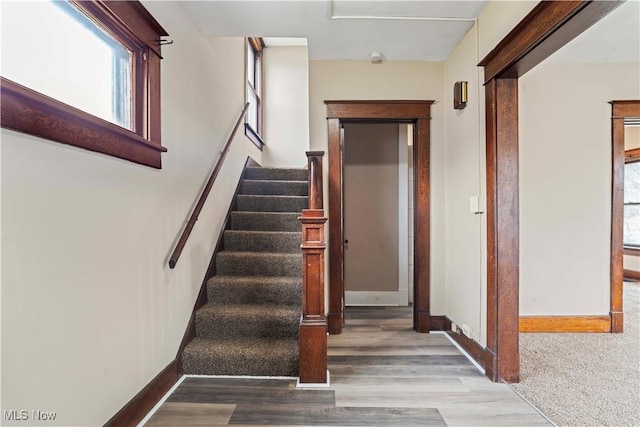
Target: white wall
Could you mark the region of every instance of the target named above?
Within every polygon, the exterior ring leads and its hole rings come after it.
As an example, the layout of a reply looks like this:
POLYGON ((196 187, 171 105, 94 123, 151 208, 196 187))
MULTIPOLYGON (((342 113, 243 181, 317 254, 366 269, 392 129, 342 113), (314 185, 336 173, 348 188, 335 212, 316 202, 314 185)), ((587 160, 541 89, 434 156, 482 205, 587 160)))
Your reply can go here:
MULTIPOLYGON (((323 150, 327 153, 327 128, 325 100, 436 100, 432 107, 431 136, 431 291, 431 313, 436 314, 444 314, 444 188, 443 106, 442 102, 443 64, 417 61, 388 61, 381 64, 372 64, 367 61, 313 61, 309 64, 310 110, 310 145, 312 150, 323 150)), ((328 190, 327 173, 328 161, 325 161, 324 188, 328 190)), ((329 202, 325 197, 325 208, 329 202)))
POLYGON ((263 57, 264 75, 264 130, 265 144, 263 158, 263 166, 280 167, 304 167, 307 163, 305 152, 309 150, 309 91, 308 50, 306 46, 269 46, 264 51, 263 57))
POLYGON ((57 412, 57 420, 46 425, 102 425, 174 359, 201 284, 242 167, 248 154, 261 161, 261 154, 242 134, 237 138, 175 270, 168 269, 167 259, 203 184, 242 107, 244 96, 244 48, 242 38, 204 39, 178 2, 144 2, 176 43, 163 49, 162 76, 163 145, 169 149, 163 156, 162 171, 2 129, 2 199, 2 409, 39 409, 57 412))
POLYGON ((522 315, 603 315, 609 313, 610 285, 611 156, 611 99, 640 99, 640 63, 605 64, 561 63, 545 61, 519 80, 520 124, 520 307, 522 315))

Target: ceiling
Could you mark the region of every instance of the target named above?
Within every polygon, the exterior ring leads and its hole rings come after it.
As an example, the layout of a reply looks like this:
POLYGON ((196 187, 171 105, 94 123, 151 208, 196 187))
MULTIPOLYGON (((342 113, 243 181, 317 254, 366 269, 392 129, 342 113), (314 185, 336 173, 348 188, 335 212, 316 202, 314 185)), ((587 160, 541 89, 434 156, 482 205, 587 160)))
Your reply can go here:
POLYGON ((380 52, 386 60, 409 60, 444 61, 470 28, 486 3, 486 0, 468 1, 371 1, 313 0, 279 1, 264 0, 258 1, 185 1, 185 6, 204 34, 211 36, 248 36, 302 38, 308 39, 309 59, 331 59, 368 60, 372 51, 380 52))
MULTIPOLYGON (((473 24, 487 2, 483 0, 472 1, 402 0, 280 0, 210 0, 206 1, 185 1, 184 5, 204 34, 210 36, 266 36, 268 45, 302 45, 307 38, 310 60, 368 60, 372 52, 381 52, 385 60, 409 60, 444 61, 473 24)), ((557 62, 640 62, 640 0, 629 0, 553 55, 549 60, 557 62)))

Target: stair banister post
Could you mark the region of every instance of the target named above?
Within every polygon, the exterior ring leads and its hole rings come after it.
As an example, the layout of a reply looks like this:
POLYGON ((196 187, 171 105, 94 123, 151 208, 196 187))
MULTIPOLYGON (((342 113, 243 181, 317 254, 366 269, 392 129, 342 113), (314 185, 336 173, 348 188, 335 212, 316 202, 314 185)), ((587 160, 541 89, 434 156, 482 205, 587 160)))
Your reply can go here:
POLYGON ((327 383, 327 324, 325 312, 324 289, 324 254, 326 247, 324 235, 324 227, 327 220, 323 212, 322 159, 324 152, 320 151, 307 152, 309 176, 309 209, 303 210, 300 220, 302 225, 303 278, 302 315, 299 331, 300 345, 300 384, 312 384, 327 383))
POLYGON ((309 178, 309 209, 316 209, 323 210, 323 170, 322 159, 324 155, 324 151, 307 151, 309 178))

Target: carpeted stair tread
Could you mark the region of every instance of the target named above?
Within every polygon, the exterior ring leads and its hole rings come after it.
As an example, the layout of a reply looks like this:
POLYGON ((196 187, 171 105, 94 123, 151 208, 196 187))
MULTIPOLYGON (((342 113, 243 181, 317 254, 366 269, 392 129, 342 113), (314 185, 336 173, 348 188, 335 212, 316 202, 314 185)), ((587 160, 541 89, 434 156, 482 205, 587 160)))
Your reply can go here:
POLYGON ((271 180, 252 180, 244 179, 242 185, 242 194, 259 195, 283 195, 304 196, 308 196, 308 181, 271 180))
POLYGON ((215 275, 207 280, 207 303, 195 312, 195 338, 186 347, 182 354, 182 364, 185 374, 280 376, 297 376, 299 372, 299 325, 302 312, 302 238, 300 218, 302 210, 308 207, 308 171, 304 169, 286 169, 247 167, 231 214, 229 227, 222 236, 222 250, 215 254, 215 275))
POLYGON ((226 276, 216 275, 207 281, 207 292, 209 304, 215 305, 228 304, 275 304, 299 306, 302 299, 302 277, 252 276, 226 276))
POLYGON ((302 253, 243 252, 223 251, 217 254, 216 259, 216 272, 221 275, 240 276, 290 276, 301 277, 302 273, 302 253))
POLYGON ((258 340, 241 338, 231 339, 217 339, 213 340, 196 338, 187 345, 182 356, 183 369, 185 374, 202 375, 288 376, 298 376, 299 355, 298 342, 294 339, 258 340))
POLYGON ((256 304, 252 305, 244 304, 234 304, 220 305, 206 304, 196 312, 196 336, 202 338, 209 338, 224 337, 228 338, 239 337, 253 337, 257 340, 265 339, 297 338, 301 311, 300 307, 279 305, 272 305, 256 304))
POLYGON ((308 180, 308 169, 284 168, 274 168, 252 167, 247 167, 246 172, 245 179, 254 180, 269 180, 300 181, 308 180))
POLYGON ((247 212, 231 211, 231 229, 236 230, 261 231, 301 231, 301 225, 298 218, 301 216, 301 213, 293 212, 247 212))
POLYGON ((257 231, 239 230, 226 230, 224 233, 224 241, 225 249, 231 251, 279 252, 300 252, 300 248, 302 239, 302 232, 257 231))
POLYGON ((263 212, 300 212, 308 206, 308 196, 294 196, 272 195, 237 195, 237 210, 240 211, 263 212))

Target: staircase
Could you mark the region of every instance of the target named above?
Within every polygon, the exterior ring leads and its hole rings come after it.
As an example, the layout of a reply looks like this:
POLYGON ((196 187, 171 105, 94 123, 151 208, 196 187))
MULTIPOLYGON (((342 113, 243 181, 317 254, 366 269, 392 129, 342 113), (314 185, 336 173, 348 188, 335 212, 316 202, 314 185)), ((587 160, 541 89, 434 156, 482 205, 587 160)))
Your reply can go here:
POLYGON ((207 303, 196 312, 196 338, 186 346, 182 356, 184 374, 275 376, 298 376, 299 354, 298 332, 301 314, 302 282, 301 226, 298 219, 308 204, 308 173, 306 169, 282 169, 247 167, 236 202, 236 206, 230 216, 230 228, 223 233, 223 250, 217 253, 215 261, 216 273, 207 283, 207 303))

